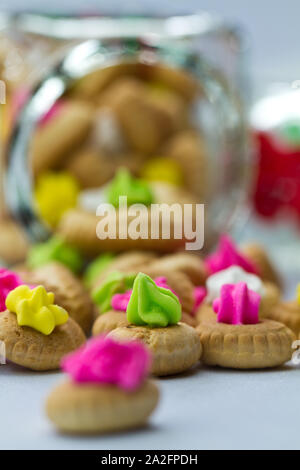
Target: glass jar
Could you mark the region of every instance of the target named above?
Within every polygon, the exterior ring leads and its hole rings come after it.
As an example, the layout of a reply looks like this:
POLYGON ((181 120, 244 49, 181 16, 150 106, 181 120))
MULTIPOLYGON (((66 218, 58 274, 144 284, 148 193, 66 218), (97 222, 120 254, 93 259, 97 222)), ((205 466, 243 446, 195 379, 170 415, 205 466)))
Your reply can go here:
MULTIPOLYGON (((110 107, 119 92, 117 88, 109 95, 109 89, 118 81, 131 81, 133 96, 135 83, 147 93, 147 107, 141 106, 141 118, 146 120, 150 94, 155 102, 155 110, 148 128, 154 128, 153 121, 157 117, 155 132, 160 136, 152 144, 148 144, 149 132, 134 114, 140 112, 140 105, 135 105, 135 96, 126 118, 125 106, 120 105, 123 129, 127 130, 126 152, 144 153, 151 161, 157 157, 176 159, 177 176, 183 174, 185 189, 196 195, 194 202, 205 203, 205 248, 209 249, 215 242, 220 233, 229 230, 245 199, 249 177, 247 162, 247 139, 244 104, 247 87, 244 75, 242 46, 239 32, 207 14, 159 18, 149 17, 129 17, 56 18, 34 15, 22 15, 12 18, 6 36, 14 41, 24 60, 21 80, 12 89, 10 103, 13 110, 13 124, 7 144, 5 166, 5 199, 8 210, 26 231, 33 241, 45 240, 54 230, 41 217, 34 198, 34 190, 39 171, 34 166, 56 171, 67 168, 58 161, 45 167, 41 164, 43 149, 36 157, 32 143, 40 129, 52 114, 53 106, 59 102, 88 103, 88 107, 110 107), (193 139, 193 152, 199 155, 202 163, 189 162, 189 149, 191 144, 188 135, 197 135, 197 148, 193 139), (168 128, 164 129, 166 115, 169 121, 168 128), (131 118, 135 125, 128 125, 131 118), (201 174, 201 163, 205 169, 201 174)), ((113 149, 114 144, 118 148, 118 137, 107 123, 102 132, 101 150, 107 151, 107 159, 111 160, 116 153, 122 154, 123 150, 113 149)), ((60 159, 69 159, 88 142, 95 146, 95 124, 81 140, 78 133, 75 141, 60 159)), ((118 154, 116 161, 121 165, 136 166, 118 154)), ((139 177, 149 175, 143 164, 143 169, 132 169, 139 177)), ((48 150, 55 147, 56 134, 52 132, 48 150)))

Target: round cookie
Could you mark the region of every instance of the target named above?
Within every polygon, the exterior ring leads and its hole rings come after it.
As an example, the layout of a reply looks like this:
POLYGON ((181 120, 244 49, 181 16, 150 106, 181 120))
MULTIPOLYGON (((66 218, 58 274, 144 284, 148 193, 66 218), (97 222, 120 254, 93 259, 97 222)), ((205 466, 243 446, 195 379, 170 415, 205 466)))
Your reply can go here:
MULTIPOLYGON (((78 249, 83 253, 89 256, 96 256, 106 251, 118 252, 130 250, 135 250, 156 251, 161 253, 174 251, 183 247, 185 243, 185 239, 176 239, 172 237, 169 239, 158 238, 160 239, 142 238, 134 240, 130 238, 125 239, 118 237, 114 239, 107 238, 103 239, 98 238, 96 229, 102 218, 92 213, 79 209, 73 209, 64 213, 58 228, 58 232, 62 239, 78 249)), ((115 219, 114 214, 108 214, 107 219, 107 226, 115 226, 115 219), (111 215, 112 219, 108 219, 111 215)), ((146 219, 140 224, 143 226, 148 223, 150 228, 150 219, 146 212, 146 219)), ((128 224, 136 218, 134 217, 128 217, 128 224)), ((174 228, 172 225, 169 232, 174 235, 174 228)), ((119 229, 117 224, 116 232, 118 236, 119 229)), ((119 217, 117 214, 116 218, 118 222, 119 217)))
POLYGON ((152 262, 156 257, 153 253, 149 252, 135 251, 123 253, 115 257, 109 264, 106 269, 102 271, 93 284, 93 288, 99 286, 110 272, 114 271, 129 272, 133 272, 141 270, 142 267, 152 262))
POLYGON ((55 299, 56 303, 64 308, 69 314, 80 326, 87 335, 89 333, 93 322, 93 312, 94 306, 88 293, 79 279, 66 267, 60 263, 56 262, 51 262, 36 269, 32 274, 30 281, 30 283, 37 284, 41 284, 45 287, 47 291, 52 291, 55 295, 55 299))
POLYGON ((281 295, 278 286, 271 282, 265 281, 263 284, 264 290, 264 294, 261 298, 259 313, 260 318, 270 318, 268 315, 270 311, 272 311, 279 304, 281 295))
POLYGON ((147 380, 136 390, 126 393, 122 390, 112 385, 108 385, 101 387, 91 384, 76 385, 70 382, 63 383, 55 388, 47 399, 46 407, 46 411, 49 418, 56 426, 60 430, 64 432, 79 433, 100 433, 118 431, 137 427, 143 425, 157 405, 159 394, 158 389, 154 382, 147 380))
POLYGON ((152 354, 152 364, 151 371, 153 375, 161 376, 177 374, 187 370, 199 362, 202 350, 201 344, 198 336, 194 328, 182 323, 162 328, 152 328, 145 326, 140 326, 130 325, 126 327, 120 327, 112 331, 108 336, 121 341, 130 340, 138 340, 144 343, 148 348, 152 354))
POLYGON ((105 334, 119 327, 128 326, 129 324, 126 317, 126 312, 111 310, 99 315, 96 319, 93 326, 92 331, 92 336, 97 336, 101 334, 105 334))
POLYGON ((270 282, 276 285, 280 288, 282 284, 280 277, 268 256, 263 247, 256 243, 246 243, 241 249, 242 253, 247 256, 247 258, 253 262, 255 266, 259 269, 259 274, 262 279, 270 282))
POLYGON ((203 262, 201 258, 197 255, 189 253, 182 252, 164 256, 155 260, 150 264, 149 269, 159 271, 169 272, 178 271, 183 273, 190 279, 193 284, 197 286, 204 285, 208 274, 203 262))
POLYGON ((294 339, 294 333, 284 325, 280 323, 265 319, 256 324, 250 325, 235 325, 222 323, 218 323, 216 318, 206 320, 199 324, 196 330, 199 335, 203 349, 202 360, 204 364, 228 368, 241 369, 259 369, 280 366, 291 359, 292 351, 291 345, 294 339))
MULTIPOLYGON (((261 298, 259 313, 260 318, 272 318, 272 311, 276 308, 279 303, 280 299, 280 292, 277 286, 270 282, 264 282, 264 294, 261 298)), ((215 319, 215 314, 212 309, 211 304, 203 302, 199 308, 196 314, 196 322, 199 323, 206 320, 215 319)), ((273 318, 275 320, 281 321, 278 318, 273 318)))
POLYGON ((58 369, 63 356, 81 346, 86 340, 84 333, 78 324, 71 318, 64 324, 56 327, 52 333, 47 336, 27 326, 19 326, 16 315, 7 310, 0 314, 0 340, 4 342, 6 350, 6 356, 7 360, 19 365, 33 370, 42 371, 58 369))
POLYGON ((214 321, 216 317, 216 315, 212 308, 211 304, 204 302, 203 302, 201 306, 199 308, 196 314, 196 320, 197 324, 199 324, 205 321, 209 321, 210 320, 214 321))
POLYGON ((300 306, 297 301, 285 301, 287 302, 282 302, 277 305, 272 309, 265 312, 264 317, 284 324, 294 332, 297 337, 300 332, 300 306))
MULTIPOLYGON (((126 312, 111 310, 105 313, 98 316, 95 321, 92 330, 92 335, 97 336, 101 334, 106 334, 113 330, 117 329, 116 328, 129 326, 126 316, 126 312)), ((184 312, 183 311, 181 321, 193 327, 197 326, 196 325, 196 320, 190 315, 184 312)))
POLYGON ((0 259, 5 262, 9 264, 13 264, 23 262, 28 252, 29 247, 29 243, 27 239, 20 226, 14 221, 8 218, 0 218, 0 259))

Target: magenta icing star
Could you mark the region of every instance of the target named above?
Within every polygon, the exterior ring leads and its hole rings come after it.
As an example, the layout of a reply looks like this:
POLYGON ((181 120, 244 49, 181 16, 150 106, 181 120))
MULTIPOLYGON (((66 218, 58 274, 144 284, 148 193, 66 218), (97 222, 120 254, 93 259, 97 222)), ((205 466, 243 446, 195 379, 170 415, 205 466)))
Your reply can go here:
POLYGON ((239 266, 249 273, 258 274, 258 269, 247 257, 240 253, 236 246, 232 240, 228 235, 225 234, 220 237, 219 245, 216 251, 212 254, 206 257, 205 262, 206 267, 210 274, 216 273, 229 267, 234 265, 239 266))
MULTIPOLYGON (((132 290, 129 290, 124 293, 120 293, 116 294, 112 297, 111 304, 111 305, 114 310, 126 312, 129 301, 131 296, 132 290)), ((157 286, 170 290, 176 295, 178 295, 168 286, 167 282, 167 279, 164 277, 159 277, 154 280, 157 286)))
POLYGON ((198 286, 194 288, 194 303, 193 312, 191 313, 195 314, 198 308, 199 308, 207 294, 207 291, 205 287, 201 286, 198 286))
POLYGON ((126 312, 127 308, 132 292, 132 290, 129 290, 124 293, 115 294, 112 298, 111 303, 112 308, 115 310, 123 312, 126 312))
POLYGON ((4 268, 0 268, 0 310, 1 312, 6 310, 6 306, 5 303, 7 295, 13 290, 17 287, 24 284, 19 276, 15 273, 11 271, 4 268))
POLYGON ((107 384, 115 385, 127 391, 134 390, 139 387, 149 373, 151 362, 150 352, 142 343, 135 341, 124 342, 120 343, 111 338, 105 336, 101 336, 90 340, 83 346, 76 351, 64 357, 61 364, 62 370, 69 374, 74 382, 80 384, 86 383, 107 384))
POLYGON ((238 325, 256 324, 260 321, 258 315, 261 296, 247 287, 246 283, 241 282, 237 284, 224 284, 221 288, 221 297, 213 301, 213 308, 217 315, 217 322, 238 325))

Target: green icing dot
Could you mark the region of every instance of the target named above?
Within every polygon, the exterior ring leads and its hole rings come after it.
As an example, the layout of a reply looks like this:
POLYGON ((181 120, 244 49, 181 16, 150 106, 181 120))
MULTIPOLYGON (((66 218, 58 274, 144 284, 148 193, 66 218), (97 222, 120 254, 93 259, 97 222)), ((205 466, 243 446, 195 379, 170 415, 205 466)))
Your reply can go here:
POLYGON ((34 245, 29 251, 27 258, 27 264, 32 270, 52 261, 57 261, 65 265, 72 271, 76 273, 80 271, 83 265, 83 259, 79 251, 75 248, 67 244, 62 240, 55 236, 54 236, 47 241, 47 242, 34 245))
POLYGON ((92 262, 89 265, 84 274, 84 282, 86 286, 90 287, 97 278, 111 263, 114 257, 114 254, 110 253, 104 253, 98 257, 92 262))
POLYGON ((99 307, 101 313, 104 313, 111 309, 111 301, 113 296, 118 293, 123 293, 132 288, 136 274, 122 273, 118 271, 114 271, 109 274, 104 282, 92 292, 92 297, 94 301, 99 307))
POLYGON ((127 309, 127 318, 128 322, 137 325, 147 325, 151 327, 165 327, 169 325, 176 324, 181 318, 181 305, 176 295, 170 290, 157 286, 153 280, 148 276, 142 273, 139 273, 134 281, 133 290, 127 309))
POLYGON ((117 172, 114 178, 107 188, 107 201, 115 207, 119 207, 119 196, 127 196, 127 204, 130 205, 138 203, 146 205, 150 205, 153 201, 153 194, 151 189, 148 183, 140 179, 134 178, 126 168, 120 168, 117 172))

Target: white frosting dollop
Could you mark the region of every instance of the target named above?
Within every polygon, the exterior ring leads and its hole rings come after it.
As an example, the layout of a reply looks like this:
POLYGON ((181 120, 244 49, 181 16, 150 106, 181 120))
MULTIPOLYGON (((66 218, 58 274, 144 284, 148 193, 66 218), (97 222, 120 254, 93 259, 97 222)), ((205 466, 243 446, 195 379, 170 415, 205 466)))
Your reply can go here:
POLYGON ((225 284, 236 284, 240 282, 245 282, 248 288, 263 296, 265 292, 263 284, 260 278, 253 274, 244 271, 241 267, 237 266, 232 266, 224 270, 218 272, 212 275, 207 279, 206 283, 207 293, 206 302, 211 302, 220 296, 221 287, 225 284))

